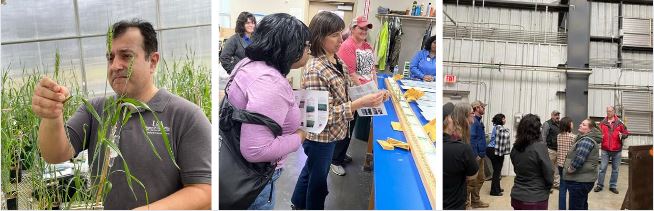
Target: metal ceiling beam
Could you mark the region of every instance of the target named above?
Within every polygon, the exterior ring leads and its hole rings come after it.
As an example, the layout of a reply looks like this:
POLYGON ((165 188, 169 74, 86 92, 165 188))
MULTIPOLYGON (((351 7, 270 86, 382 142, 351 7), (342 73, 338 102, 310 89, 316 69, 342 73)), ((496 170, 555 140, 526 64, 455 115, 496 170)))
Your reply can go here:
POLYGON ((620 40, 620 38, 618 37, 600 36, 591 36, 590 39, 591 42, 605 42, 614 43, 618 44, 618 43, 620 40))
POLYGON ((624 45, 626 46, 622 46, 622 50, 625 51, 632 51, 647 52, 651 53, 653 52, 653 48, 651 47, 646 47, 632 46, 628 46, 624 45))
POLYGON ((592 2, 611 3, 619 4, 622 1, 624 5, 625 4, 636 5, 641 5, 652 6, 653 2, 652 0, 594 0, 592 2))
POLYGON ((521 10, 533 10, 553 12, 563 12, 568 11, 568 5, 548 3, 541 3, 531 2, 517 1, 495 0, 443 0, 443 4, 458 5, 472 5, 474 2, 474 6, 480 6, 498 8, 523 9, 521 10))

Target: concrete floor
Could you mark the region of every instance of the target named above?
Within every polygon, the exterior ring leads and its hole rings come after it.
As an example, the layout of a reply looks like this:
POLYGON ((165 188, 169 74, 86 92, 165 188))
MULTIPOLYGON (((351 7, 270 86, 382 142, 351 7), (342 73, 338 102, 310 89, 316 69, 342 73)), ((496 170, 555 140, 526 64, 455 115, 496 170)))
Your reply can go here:
MULTIPOLYGON (((363 162, 365 158, 367 143, 359 140, 353 139, 348 150, 348 154, 353 158, 353 162, 345 166, 346 176, 338 176, 330 172, 328 178, 329 193, 326 199, 325 206, 325 210, 364 210, 368 208, 370 190, 372 179, 372 173, 363 171, 363 162)), ((291 204, 291 197, 300 172, 304 165, 306 157, 301 146, 298 151, 289 155, 284 165, 282 174, 275 184, 275 209, 288 210, 291 204)))
MULTIPOLYGON (((622 164, 620 167, 620 173, 618 179, 618 188, 619 194, 614 194, 608 190, 608 182, 610 178, 610 172, 611 168, 609 164, 605 178, 605 186, 603 191, 599 192, 590 191, 588 201, 590 210, 619 210, 623 202, 627 190, 628 182, 628 165, 622 164)), ((491 181, 486 181, 480 190, 481 200, 490 204, 490 207, 483 209, 488 210, 512 210, 510 194, 514 179, 514 176, 504 176, 501 181, 501 186, 505 191, 503 196, 490 196, 490 191, 491 181)), ((558 209, 558 190, 554 189, 550 196, 548 209, 553 210, 558 209)))

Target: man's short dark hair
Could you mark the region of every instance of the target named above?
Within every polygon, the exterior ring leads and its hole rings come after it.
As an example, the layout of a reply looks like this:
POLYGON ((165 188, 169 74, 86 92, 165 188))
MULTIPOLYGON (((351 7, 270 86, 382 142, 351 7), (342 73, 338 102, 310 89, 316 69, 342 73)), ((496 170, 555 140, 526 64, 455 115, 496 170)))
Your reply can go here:
POLYGON ((151 23, 140 19, 135 18, 131 20, 122 20, 116 23, 112 26, 113 30, 113 38, 114 40, 118 38, 124 34, 130 27, 138 28, 140 32, 143 37, 143 42, 142 46, 145 52, 145 59, 148 60, 148 57, 153 53, 158 51, 158 47, 157 34, 153 27, 151 23))
POLYGON ((245 32, 245 25, 249 19, 250 20, 256 25, 256 19, 254 15, 248 12, 244 12, 241 12, 237 18, 235 30, 236 33, 242 36, 245 32))
POLYGON ((428 38, 423 45, 423 48, 421 49, 429 51, 431 50, 431 45, 434 41, 435 42, 436 37, 434 36, 432 36, 428 38))
POLYGON ((245 55, 250 59, 254 61, 265 61, 265 63, 279 70, 282 75, 286 76, 290 71, 292 64, 300 60, 304 55, 306 43, 309 39, 309 31, 307 26, 299 20, 288 14, 282 13, 276 13, 264 17, 258 25, 251 38, 252 42, 245 50, 245 55))

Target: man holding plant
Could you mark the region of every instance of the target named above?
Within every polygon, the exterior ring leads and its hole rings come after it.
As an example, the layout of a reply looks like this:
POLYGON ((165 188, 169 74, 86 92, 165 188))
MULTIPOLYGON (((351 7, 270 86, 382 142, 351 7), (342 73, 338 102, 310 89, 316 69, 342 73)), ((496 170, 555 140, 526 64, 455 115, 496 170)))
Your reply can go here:
MULTIPOLYGON (((133 106, 129 113, 120 112, 121 119, 115 132, 115 142, 120 156, 112 155, 107 177, 112 186, 105 186, 109 192, 103 200, 105 209, 211 209, 211 162, 210 123, 199 107, 184 99, 154 85, 154 77, 160 57, 155 30, 150 23, 135 19, 114 24, 108 40, 113 41, 108 45, 107 60, 107 81, 116 94, 115 98, 131 98, 145 103, 151 112, 133 106), (123 125, 122 115, 132 115, 123 125), (129 172, 124 169, 123 159, 128 166, 129 172), (130 173, 135 179, 127 181, 130 173)), ((37 86, 32 101, 32 109, 41 118, 38 142, 42 158, 49 163, 60 163, 71 159, 84 150, 89 150, 92 181, 100 175, 99 169, 108 153, 96 152, 98 136, 103 136, 107 132, 97 133, 103 126, 96 115, 104 116, 105 102, 113 102, 104 97, 95 98, 89 101, 90 106, 81 106, 75 114, 64 123, 63 118, 63 108, 69 96, 67 88, 44 76, 37 86)))

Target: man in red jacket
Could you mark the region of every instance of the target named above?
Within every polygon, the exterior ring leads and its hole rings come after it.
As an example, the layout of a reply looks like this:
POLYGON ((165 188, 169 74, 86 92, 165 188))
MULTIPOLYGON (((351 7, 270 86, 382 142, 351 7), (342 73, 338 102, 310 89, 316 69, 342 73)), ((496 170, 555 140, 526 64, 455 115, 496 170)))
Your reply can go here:
POLYGON ((623 140, 626 139, 629 133, 624 123, 615 114, 614 106, 607 106, 607 117, 600 123, 600 127, 603 137, 601 145, 601 163, 597 181, 597 185, 594 190, 596 192, 602 191, 604 184, 604 179, 608 164, 608 160, 611 159, 612 163, 612 169, 610 181, 610 186, 609 190, 618 195, 617 184, 619 168, 621 161, 621 155, 623 140))

